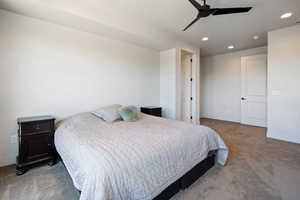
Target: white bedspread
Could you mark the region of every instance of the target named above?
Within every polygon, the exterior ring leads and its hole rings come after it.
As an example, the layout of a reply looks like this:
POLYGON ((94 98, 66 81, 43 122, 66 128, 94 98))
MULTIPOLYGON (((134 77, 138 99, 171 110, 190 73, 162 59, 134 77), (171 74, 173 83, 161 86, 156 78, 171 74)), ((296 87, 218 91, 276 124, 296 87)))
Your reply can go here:
POLYGON ((72 117, 61 122, 58 127, 55 136, 55 144, 58 152, 61 156, 69 173, 73 180, 75 187, 81 191, 81 195, 80 200, 150 200, 155 197, 172 183, 182 176, 194 166, 207 157, 209 151, 214 150, 218 150, 217 159, 220 164, 225 164, 227 158, 228 150, 223 141, 218 134, 208 127, 191 125, 183 122, 175 121, 141 114, 141 119, 136 122, 126 122, 122 121, 109 124, 89 113, 84 113, 72 117))

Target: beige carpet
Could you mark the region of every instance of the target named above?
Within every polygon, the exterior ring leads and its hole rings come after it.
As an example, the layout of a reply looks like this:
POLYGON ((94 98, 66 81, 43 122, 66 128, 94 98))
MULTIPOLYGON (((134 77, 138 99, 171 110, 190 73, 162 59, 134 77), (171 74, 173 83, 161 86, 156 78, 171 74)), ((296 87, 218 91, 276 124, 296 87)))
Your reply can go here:
MULTIPOLYGON (((265 138, 265 129, 256 127, 245 126, 234 123, 203 119, 201 123, 210 127, 218 131, 229 147, 231 151, 229 158, 228 164, 224 167, 217 165, 207 173, 188 189, 177 194, 172 200, 282 200, 300 200, 300 145, 283 142, 265 138)), ((21 176, 15 176, 13 167, 0 168, 0 200, 74 200, 79 198, 79 194, 73 186, 71 179, 63 165, 60 163, 53 167, 45 166, 33 169, 21 176)))

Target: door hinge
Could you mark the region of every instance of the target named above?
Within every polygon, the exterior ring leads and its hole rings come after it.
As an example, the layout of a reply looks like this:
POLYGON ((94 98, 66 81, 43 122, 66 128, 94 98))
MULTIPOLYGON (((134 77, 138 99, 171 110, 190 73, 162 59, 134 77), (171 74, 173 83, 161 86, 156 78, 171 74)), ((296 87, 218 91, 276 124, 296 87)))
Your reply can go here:
POLYGON ((193 59, 190 59, 190 62, 193 62, 193 59))
POLYGON ((190 78, 190 81, 193 81, 193 78, 190 78))
POLYGON ((190 117, 191 121, 193 118, 191 115, 190 117))
POLYGON ((191 102, 193 99, 193 97, 190 97, 191 102))

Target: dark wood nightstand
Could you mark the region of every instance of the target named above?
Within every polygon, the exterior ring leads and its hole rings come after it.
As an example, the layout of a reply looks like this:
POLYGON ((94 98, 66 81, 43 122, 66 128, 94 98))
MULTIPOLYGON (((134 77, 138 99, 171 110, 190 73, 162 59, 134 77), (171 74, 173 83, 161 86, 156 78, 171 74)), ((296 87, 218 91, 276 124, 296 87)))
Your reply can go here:
POLYGON ((147 114, 159 117, 162 117, 162 108, 160 107, 141 107, 141 112, 147 114))
POLYGON ((25 173, 28 169, 37 164, 44 162, 48 162, 49 165, 55 165, 57 158, 57 156, 54 144, 55 120, 55 118, 51 116, 41 116, 37 117, 33 117, 19 118, 17 120, 19 128, 18 131, 18 138, 19 150, 17 158, 17 166, 16 164, 17 175, 21 175, 25 173))

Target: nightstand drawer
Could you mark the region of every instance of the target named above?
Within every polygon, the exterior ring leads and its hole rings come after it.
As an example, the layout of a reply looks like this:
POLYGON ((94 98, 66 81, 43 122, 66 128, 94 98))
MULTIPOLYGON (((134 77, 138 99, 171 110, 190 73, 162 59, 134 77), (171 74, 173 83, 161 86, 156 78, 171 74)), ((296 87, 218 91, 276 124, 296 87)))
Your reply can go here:
POLYGON ((32 122, 24 123, 21 125, 21 129, 22 135, 26 135, 37 134, 45 132, 49 132, 52 131, 52 123, 48 121, 41 121, 39 122, 32 122))

